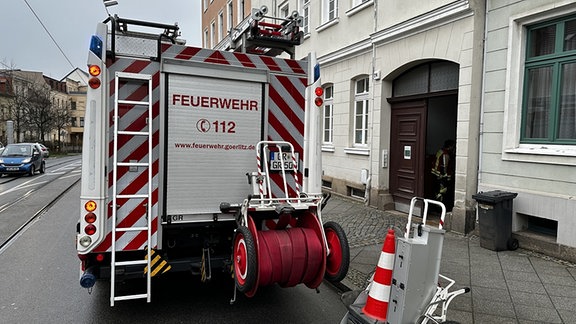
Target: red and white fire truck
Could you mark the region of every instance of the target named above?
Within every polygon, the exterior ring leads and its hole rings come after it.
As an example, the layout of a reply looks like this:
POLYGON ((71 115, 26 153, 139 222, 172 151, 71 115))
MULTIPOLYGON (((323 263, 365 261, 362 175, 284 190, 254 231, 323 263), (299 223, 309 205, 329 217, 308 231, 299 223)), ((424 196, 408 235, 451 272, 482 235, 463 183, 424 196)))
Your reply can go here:
POLYGON ((321 128, 322 92, 319 66, 312 54, 301 60, 294 59, 294 47, 302 40, 301 17, 296 13, 281 19, 266 16, 266 7, 255 10, 244 26, 232 35, 232 50, 224 51, 185 46, 179 38, 178 26, 132 20, 111 16, 97 26, 97 31, 91 40, 88 62, 89 78, 82 159, 81 212, 77 230, 77 251, 81 264, 80 285, 91 290, 97 280, 110 280, 110 302, 141 298, 151 302, 151 281, 153 277, 174 272, 189 272, 204 281, 211 279, 213 271, 223 271, 233 277, 235 290, 252 297, 260 286, 277 284, 285 288, 301 284, 317 289, 324 278, 337 282, 344 278, 348 269, 349 253, 346 235, 336 222, 322 223, 321 210, 328 198, 321 193, 321 128), (141 277, 142 289, 133 293, 119 293, 118 282, 141 277), (289 58, 277 57, 279 53, 288 53, 289 58))

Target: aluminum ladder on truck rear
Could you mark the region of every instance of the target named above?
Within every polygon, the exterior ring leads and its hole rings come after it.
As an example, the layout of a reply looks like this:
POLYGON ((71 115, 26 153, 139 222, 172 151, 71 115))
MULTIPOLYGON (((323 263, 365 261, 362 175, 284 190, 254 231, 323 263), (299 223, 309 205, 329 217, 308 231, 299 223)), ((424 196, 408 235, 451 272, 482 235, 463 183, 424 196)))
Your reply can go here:
POLYGON ((147 298, 147 302, 151 302, 151 276, 150 265, 152 246, 150 246, 152 226, 152 182, 153 178, 152 167, 152 138, 153 134, 152 127, 152 76, 150 75, 121 72, 115 72, 114 108, 113 155, 113 172, 112 187, 113 191, 112 210, 112 218, 111 267, 111 290, 110 302, 112 307, 116 301, 147 298), (121 267, 139 265, 145 266, 146 293, 116 296, 116 270, 121 267), (117 238, 127 232, 147 232, 146 247, 146 259, 138 259, 117 261, 117 238), (119 219, 118 210, 118 199, 139 201, 145 200, 147 225, 143 226, 120 227, 118 223, 119 219), (139 167, 147 168, 147 188, 145 193, 118 193, 119 168, 137 168, 139 167), (124 161, 119 161, 119 141, 125 137, 146 137, 148 146, 147 151, 147 158, 144 162, 124 161), (121 128, 119 109, 120 105, 131 107, 141 107, 147 110, 147 130, 131 131, 121 128), (119 97, 119 88, 121 83, 126 84, 135 83, 147 88, 147 94, 142 101, 134 101, 119 97))

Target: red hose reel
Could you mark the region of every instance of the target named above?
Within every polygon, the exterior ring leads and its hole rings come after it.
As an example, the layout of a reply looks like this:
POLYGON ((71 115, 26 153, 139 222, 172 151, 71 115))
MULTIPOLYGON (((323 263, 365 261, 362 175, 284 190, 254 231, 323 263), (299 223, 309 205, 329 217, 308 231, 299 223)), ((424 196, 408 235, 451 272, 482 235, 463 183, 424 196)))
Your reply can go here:
POLYGON ((297 217, 296 223, 293 218, 289 223, 296 226, 279 226, 273 229, 267 229, 257 230, 254 219, 249 215, 248 220, 248 227, 242 226, 238 227, 234 241, 234 275, 237 289, 249 297, 253 296, 259 286, 266 286, 278 284, 282 287, 292 287, 302 283, 313 289, 320 285, 324 277, 332 281, 340 281, 347 274, 349 259, 349 253, 347 240, 344 233, 336 223, 330 222, 323 228, 315 214, 309 211, 305 211, 297 217), (328 246, 331 252, 328 256, 323 231, 329 237, 328 246), (338 231, 331 230, 335 223, 338 231))

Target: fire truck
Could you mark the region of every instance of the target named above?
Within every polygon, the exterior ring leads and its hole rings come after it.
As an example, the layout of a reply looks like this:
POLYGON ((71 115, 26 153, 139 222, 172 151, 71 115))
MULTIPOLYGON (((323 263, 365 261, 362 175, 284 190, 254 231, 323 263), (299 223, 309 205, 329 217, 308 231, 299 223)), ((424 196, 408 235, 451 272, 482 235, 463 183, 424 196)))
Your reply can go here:
POLYGON ((301 17, 297 12, 285 18, 269 17, 265 6, 254 10, 242 26, 231 34, 231 49, 224 51, 186 46, 181 39, 178 26, 110 16, 100 24, 91 39, 88 60, 89 84, 84 130, 80 203, 81 207, 77 229, 76 245, 80 264, 80 285, 91 290, 97 281, 110 282, 110 305, 122 300, 145 299, 150 303, 152 278, 178 272, 191 272, 191 280, 209 281, 217 271, 230 276, 235 300, 237 292, 252 298, 259 287, 273 285, 291 287, 301 284, 316 290, 324 279, 334 282, 342 280, 348 271, 349 249, 345 232, 337 222, 323 222, 321 212, 329 197, 321 191, 321 122, 323 99, 319 66, 313 53, 302 59, 294 59, 294 47, 302 42, 301 17), (127 293, 118 287, 128 280, 138 285, 127 293))

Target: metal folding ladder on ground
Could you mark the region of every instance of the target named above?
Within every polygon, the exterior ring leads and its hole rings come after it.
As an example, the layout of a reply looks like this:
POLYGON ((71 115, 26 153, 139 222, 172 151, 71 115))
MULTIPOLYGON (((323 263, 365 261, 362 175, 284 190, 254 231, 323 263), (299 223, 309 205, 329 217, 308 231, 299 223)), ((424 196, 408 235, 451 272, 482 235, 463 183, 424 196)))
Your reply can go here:
POLYGON ((111 306, 114 306, 114 302, 123 300, 140 299, 146 298, 149 303, 151 300, 151 275, 150 266, 152 246, 150 244, 151 240, 152 220, 152 180, 153 176, 152 169, 152 115, 152 75, 116 72, 115 79, 114 108, 114 120, 113 170, 112 188, 113 186, 112 219, 111 266, 111 281, 110 300, 111 306), (146 293, 118 296, 116 296, 116 269, 121 266, 145 265, 146 289, 146 293), (117 253, 116 241, 119 232, 143 232, 147 232, 146 249, 147 258, 143 259, 116 261, 117 253), (142 167, 147 168, 148 174, 147 189, 145 193, 133 194, 120 194, 118 191, 118 167, 142 167), (147 226, 118 227, 118 199, 130 200, 131 199, 146 200, 146 210, 147 226), (148 149, 147 162, 138 162, 118 161, 118 147, 119 137, 123 136, 137 136, 147 137, 148 149), (119 106, 124 105, 146 107, 148 115, 147 120, 147 130, 143 131, 131 131, 119 129, 120 125, 119 106), (119 98, 119 86, 121 82, 130 83, 147 84, 147 101, 132 101, 119 98))

